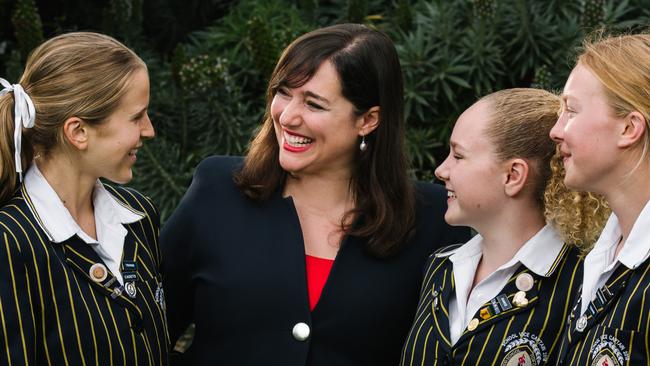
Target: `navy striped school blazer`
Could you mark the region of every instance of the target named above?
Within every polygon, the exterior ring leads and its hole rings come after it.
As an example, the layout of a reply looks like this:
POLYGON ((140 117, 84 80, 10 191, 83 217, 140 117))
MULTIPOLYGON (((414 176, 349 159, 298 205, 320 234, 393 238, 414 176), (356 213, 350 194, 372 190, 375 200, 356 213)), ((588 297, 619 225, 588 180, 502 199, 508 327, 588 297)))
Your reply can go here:
POLYGON ((161 259, 158 243, 158 215, 152 203, 133 189, 107 187, 108 191, 124 206, 145 215, 143 219, 125 226, 128 232, 124 244, 123 261, 137 262, 137 294, 134 298, 115 290, 121 286, 110 272, 104 281, 97 283, 90 278, 89 271, 93 264, 102 262, 92 247, 75 236, 61 243, 51 243, 23 186, 0 211, 0 365, 159 365, 167 363, 168 335, 165 322, 164 300, 159 273, 161 259))
POLYGON ((596 296, 587 309, 584 318, 580 316, 581 300, 579 296, 566 324, 566 330, 561 341, 559 365, 596 365, 601 366, 650 365, 650 258, 633 270, 620 264, 602 288, 598 290, 596 296))
MULTIPOLYGON (((548 277, 539 276, 522 265, 518 268, 499 294, 480 309, 474 317, 478 322, 466 329, 454 346, 450 344, 448 311, 449 301, 455 289, 452 273, 453 264, 448 256, 431 255, 425 267, 425 275, 415 320, 403 348, 401 365, 528 365, 555 365, 565 320, 579 285, 574 283, 582 278, 582 262, 576 248, 565 244, 557 257, 548 277), (534 279, 533 288, 525 293, 529 303, 522 307, 516 306, 513 298, 518 291, 515 280, 520 273, 529 273, 534 279)), ((438 253, 447 252, 454 247, 441 249, 438 253)))

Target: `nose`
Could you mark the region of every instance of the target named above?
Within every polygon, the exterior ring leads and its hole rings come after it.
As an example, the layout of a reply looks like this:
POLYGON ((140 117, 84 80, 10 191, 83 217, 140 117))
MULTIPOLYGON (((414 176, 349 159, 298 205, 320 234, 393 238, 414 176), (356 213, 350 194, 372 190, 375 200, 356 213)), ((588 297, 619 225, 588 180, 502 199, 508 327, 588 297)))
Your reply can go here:
POLYGON ((281 126, 286 127, 294 127, 300 124, 302 120, 301 111, 301 107, 299 103, 298 104, 295 97, 291 101, 283 101, 279 102, 276 106, 277 110, 276 119, 281 126))
POLYGON ((565 113, 562 113, 559 117, 555 124, 552 128, 549 133, 550 138, 557 143, 561 143, 563 140, 565 124, 565 113))
POLYGON ((449 175, 448 164, 449 156, 447 156, 447 158, 435 169, 434 173, 437 179, 444 182, 448 180, 449 179, 449 175))
POLYGON ((152 123, 148 115, 149 114, 145 114, 141 125, 141 129, 140 134, 142 139, 150 139, 154 137, 155 135, 155 131, 153 127, 152 123))

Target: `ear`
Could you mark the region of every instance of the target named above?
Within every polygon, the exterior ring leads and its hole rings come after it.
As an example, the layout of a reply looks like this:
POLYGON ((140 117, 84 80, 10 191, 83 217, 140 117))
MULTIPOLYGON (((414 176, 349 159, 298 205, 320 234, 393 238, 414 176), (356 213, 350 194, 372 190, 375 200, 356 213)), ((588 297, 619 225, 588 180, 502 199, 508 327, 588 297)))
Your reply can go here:
POLYGON ((366 136, 376 129, 378 127, 380 119, 380 108, 377 106, 373 106, 360 117, 359 136, 366 136))
POLYGON ((63 127, 63 133, 66 140, 69 144, 79 150, 85 150, 88 145, 89 134, 88 125, 84 121, 79 118, 75 117, 70 117, 64 122, 63 127))
POLYGON ((529 165, 524 159, 516 158, 506 162, 506 173, 504 185, 504 192, 510 197, 514 197, 522 191, 526 185, 530 167, 529 165))
POLYGON ((623 119, 622 132, 619 137, 618 143, 618 147, 623 148, 627 148, 634 145, 644 137, 647 126, 645 117, 639 111, 632 111, 623 119))

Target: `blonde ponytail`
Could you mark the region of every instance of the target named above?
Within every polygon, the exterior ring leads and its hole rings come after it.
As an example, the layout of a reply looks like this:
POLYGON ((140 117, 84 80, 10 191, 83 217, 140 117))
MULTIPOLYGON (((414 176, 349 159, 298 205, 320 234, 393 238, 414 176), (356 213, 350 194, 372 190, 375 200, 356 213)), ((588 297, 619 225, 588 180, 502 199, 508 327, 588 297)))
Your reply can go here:
MULTIPOLYGON (((18 179, 15 164, 15 158, 14 131, 15 127, 14 112, 14 97, 13 93, 8 93, 0 96, 0 203, 4 203, 13 196, 18 185, 18 179)), ((33 159, 33 149, 30 143, 23 134, 21 153, 21 163, 24 172, 28 169, 30 164, 33 159)))

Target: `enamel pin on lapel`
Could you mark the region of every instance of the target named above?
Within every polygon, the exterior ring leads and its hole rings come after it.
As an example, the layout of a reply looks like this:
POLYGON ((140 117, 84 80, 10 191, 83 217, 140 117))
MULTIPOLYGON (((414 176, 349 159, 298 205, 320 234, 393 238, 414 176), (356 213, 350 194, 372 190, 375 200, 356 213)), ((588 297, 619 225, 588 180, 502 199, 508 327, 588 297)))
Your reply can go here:
POLYGON ((439 308, 439 291, 435 289, 435 283, 432 287, 432 298, 433 296, 432 307, 433 311, 437 311, 439 308))
POLYGON ((89 275, 91 279, 95 282, 99 283, 104 281, 107 277, 108 272, 106 267, 104 264, 100 263, 95 263, 90 267, 89 271, 89 275))
POLYGON ((576 331, 581 332, 585 330, 587 323, 587 316, 585 315, 583 315, 577 320, 576 325, 576 331))
POLYGON ((136 287, 134 282, 127 282, 124 286, 125 291, 129 297, 134 298, 136 297, 137 291, 136 287))
POLYGON ((527 306, 529 302, 524 291, 518 291, 514 296, 512 301, 515 306, 519 307, 523 307, 527 306))
POLYGON ((532 289, 534 284, 534 280, 532 275, 528 273, 522 273, 517 276, 517 277, 515 281, 517 289, 520 291, 526 292, 532 289))
POLYGON ((475 330, 479 324, 479 320, 476 318, 472 318, 474 319, 471 319, 467 327, 468 330, 471 331, 475 330))

